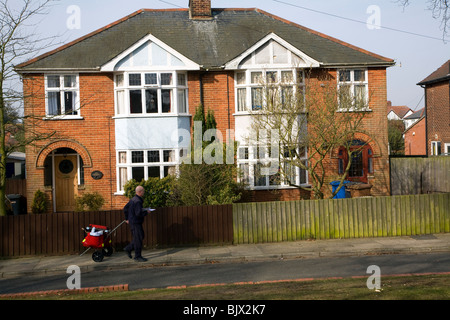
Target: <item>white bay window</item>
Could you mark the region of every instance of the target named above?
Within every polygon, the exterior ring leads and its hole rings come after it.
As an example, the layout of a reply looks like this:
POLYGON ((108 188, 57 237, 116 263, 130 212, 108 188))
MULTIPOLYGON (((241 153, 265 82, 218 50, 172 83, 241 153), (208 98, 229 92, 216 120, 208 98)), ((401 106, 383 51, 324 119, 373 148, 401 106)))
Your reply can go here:
POLYGON ((167 72, 125 72, 115 75, 115 89, 116 115, 153 115, 176 114, 188 114, 187 77, 187 73, 167 72))

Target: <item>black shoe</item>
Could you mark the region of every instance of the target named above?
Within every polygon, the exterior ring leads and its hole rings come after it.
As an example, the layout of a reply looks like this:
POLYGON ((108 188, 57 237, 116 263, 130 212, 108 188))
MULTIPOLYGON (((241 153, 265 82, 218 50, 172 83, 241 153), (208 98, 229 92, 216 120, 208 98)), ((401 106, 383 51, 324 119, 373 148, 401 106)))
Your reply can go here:
POLYGON ((131 251, 129 251, 126 249, 124 249, 124 250, 129 258, 132 259, 131 251))
POLYGON ((135 261, 140 262, 145 262, 149 260, 147 259, 142 257, 141 257, 134 258, 135 261))

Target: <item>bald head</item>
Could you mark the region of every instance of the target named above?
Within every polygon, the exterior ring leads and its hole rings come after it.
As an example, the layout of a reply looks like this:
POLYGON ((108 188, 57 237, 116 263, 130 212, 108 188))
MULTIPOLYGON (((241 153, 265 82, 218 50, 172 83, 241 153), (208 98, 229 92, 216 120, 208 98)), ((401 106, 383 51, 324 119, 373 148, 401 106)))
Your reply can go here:
POLYGON ((141 197, 144 195, 145 191, 144 187, 140 186, 137 186, 135 190, 136 194, 141 197))

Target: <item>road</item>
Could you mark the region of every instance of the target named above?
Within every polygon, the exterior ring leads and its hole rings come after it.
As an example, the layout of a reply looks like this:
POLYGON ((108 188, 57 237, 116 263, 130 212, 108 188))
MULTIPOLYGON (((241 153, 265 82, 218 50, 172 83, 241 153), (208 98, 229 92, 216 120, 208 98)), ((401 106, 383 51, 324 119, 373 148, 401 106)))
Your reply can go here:
MULTIPOLYGON (((295 259, 240 263, 228 263, 140 268, 85 273, 81 274, 81 287, 92 287, 128 284, 130 290, 154 288, 164 288, 172 286, 243 282, 250 281, 265 281, 310 278, 344 277, 359 276, 371 276, 367 272, 367 268, 372 265, 379 266, 382 276, 387 275, 413 273, 431 273, 450 272, 450 255, 446 253, 431 253, 427 254, 389 255, 303 259, 295 259)), ((0 280, 0 294, 67 289, 66 283, 70 274, 62 274, 45 277, 26 277, 0 280)))

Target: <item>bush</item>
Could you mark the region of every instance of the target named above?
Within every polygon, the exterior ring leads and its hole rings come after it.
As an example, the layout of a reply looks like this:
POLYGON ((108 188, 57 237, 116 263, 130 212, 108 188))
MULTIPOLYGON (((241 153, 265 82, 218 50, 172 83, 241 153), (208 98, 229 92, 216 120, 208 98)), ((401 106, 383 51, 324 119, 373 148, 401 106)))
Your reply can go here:
POLYGON ((34 214, 39 214, 46 213, 48 204, 47 198, 45 193, 38 189, 35 193, 32 203, 31 207, 33 215, 34 214))
POLYGON ((75 200, 75 211, 77 212, 90 211, 99 211, 103 205, 105 201, 102 195, 97 192, 92 192, 94 193, 86 193, 79 197, 77 196, 75 200))
POLYGON ((168 206, 168 201, 174 182, 174 177, 168 176, 162 179, 156 178, 151 178, 138 182, 134 179, 127 182, 124 187, 125 196, 131 199, 131 198, 135 196, 135 191, 136 187, 140 185, 144 187, 145 192, 144 197, 144 201, 143 206, 146 208, 150 207, 155 208, 159 208, 168 206))

